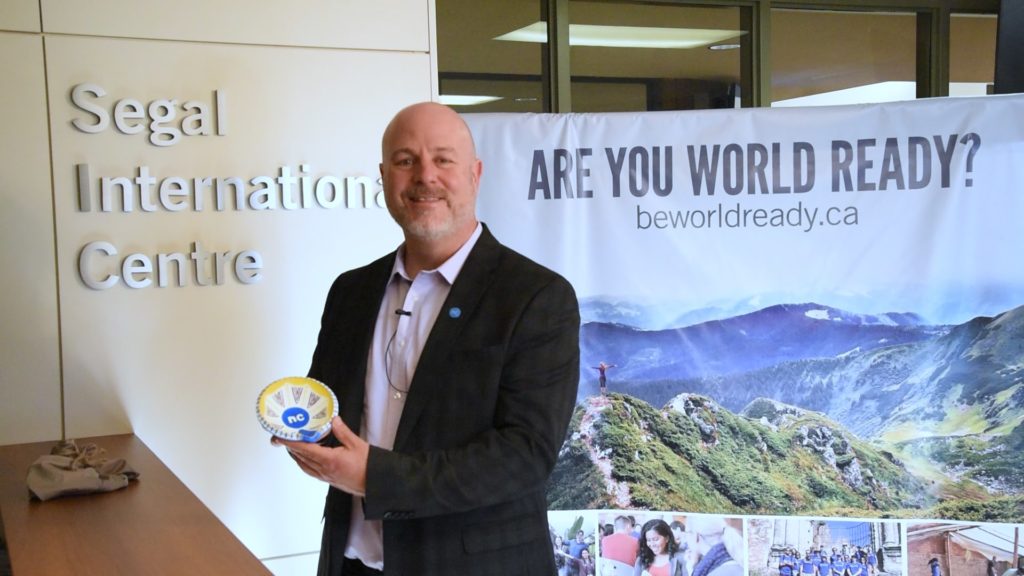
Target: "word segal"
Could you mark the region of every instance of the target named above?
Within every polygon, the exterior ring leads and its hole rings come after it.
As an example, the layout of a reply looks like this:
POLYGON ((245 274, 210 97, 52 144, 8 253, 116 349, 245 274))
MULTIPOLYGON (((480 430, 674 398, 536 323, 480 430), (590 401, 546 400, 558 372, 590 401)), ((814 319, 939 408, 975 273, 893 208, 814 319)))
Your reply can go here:
POLYGON ((72 87, 71 100, 76 108, 91 115, 91 118, 74 118, 71 123, 78 130, 92 135, 109 129, 112 119, 115 130, 126 135, 139 134, 148 126, 150 144, 162 147, 172 146, 180 141, 183 135, 190 136, 225 135, 227 131, 227 121, 225 111, 225 96, 219 91, 214 89, 212 103, 190 100, 179 105, 176 99, 156 99, 144 105, 142 101, 132 98, 122 98, 113 103, 109 111, 99 101, 108 94, 103 87, 92 83, 83 83, 72 87), (185 115, 176 123, 179 110, 185 115))

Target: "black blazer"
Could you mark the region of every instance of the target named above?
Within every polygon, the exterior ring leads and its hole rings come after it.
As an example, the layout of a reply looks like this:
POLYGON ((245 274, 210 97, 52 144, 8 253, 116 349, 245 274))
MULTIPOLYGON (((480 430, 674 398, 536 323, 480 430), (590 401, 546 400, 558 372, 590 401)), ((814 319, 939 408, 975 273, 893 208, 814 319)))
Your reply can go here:
MULTIPOLYGON (((383 520, 385 574, 389 576, 552 575, 555 571, 546 515, 545 485, 560 450, 575 403, 579 374, 579 308, 573 288, 564 278, 499 244, 485 227, 456 280, 426 342, 410 387, 392 451, 370 447, 364 508, 366 518, 383 520)), ((319 338, 309 375, 328 384, 338 396, 342 418, 352 430, 360 431, 368 354, 375 322, 395 257, 394 253, 336 278, 326 301, 319 338)), ((352 497, 331 487, 327 496, 319 575, 338 575, 348 534, 352 497)))

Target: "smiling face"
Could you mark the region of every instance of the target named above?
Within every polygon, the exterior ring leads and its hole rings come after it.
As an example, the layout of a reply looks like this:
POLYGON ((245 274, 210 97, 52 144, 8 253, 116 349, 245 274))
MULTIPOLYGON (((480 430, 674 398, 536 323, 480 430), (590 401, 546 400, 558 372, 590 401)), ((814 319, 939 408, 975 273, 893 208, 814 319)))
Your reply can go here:
POLYGON ((456 249, 471 235, 476 226, 475 205, 482 166, 476 155, 470 132, 460 117, 448 107, 432 103, 422 103, 403 109, 390 123, 383 138, 381 172, 386 204, 391 215, 404 231, 407 242, 453 244, 456 249))
POLYGON ((645 541, 649 549, 656 555, 665 553, 667 545, 667 537, 661 534, 656 530, 652 528, 645 533, 645 541))

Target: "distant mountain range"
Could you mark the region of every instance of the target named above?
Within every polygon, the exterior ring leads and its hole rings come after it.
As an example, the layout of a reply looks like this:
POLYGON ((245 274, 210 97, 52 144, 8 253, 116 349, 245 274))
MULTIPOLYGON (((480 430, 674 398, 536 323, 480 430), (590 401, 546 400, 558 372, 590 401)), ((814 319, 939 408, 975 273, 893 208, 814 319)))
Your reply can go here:
MULTIPOLYGON (((724 298, 695 305, 684 287, 680 287, 677 297, 666 296, 656 297, 640 293, 629 296, 589 295, 580 297, 580 311, 584 323, 591 322, 618 324, 644 330, 658 330, 681 327, 743 315, 777 304, 818 301, 818 292, 800 294, 800 287, 789 287, 784 291, 760 292, 754 296, 742 299, 724 298)), ((911 310, 922 319, 923 325, 960 324, 977 315, 995 316, 999 312, 1013 308, 1021 303, 1021 286, 1017 284, 978 284, 973 282, 960 285, 928 286, 926 290, 910 290, 878 292, 852 291, 837 291, 829 295, 828 304, 837 309, 878 312, 900 310, 911 310)))
POLYGON ((789 361, 813 358, 831 358, 886 346, 930 339, 945 332, 948 328, 923 326, 914 314, 859 315, 816 304, 774 305, 773 306, 733 317, 664 330, 642 330, 620 324, 593 322, 584 324, 581 329, 581 344, 583 381, 593 379, 596 373, 592 368, 602 361, 616 366, 609 375, 621 380, 687 379, 741 373, 789 361))
MULTIPOLYGON (((589 297, 580 300, 581 317, 585 323, 592 322, 622 325, 642 330, 655 330, 672 329, 749 314, 770 307, 759 303, 761 299, 757 299, 735 302, 721 302, 696 309, 687 308, 682 302, 670 301, 651 303, 640 303, 625 298, 589 297)), ((918 314, 908 313, 864 314, 860 315, 844 313, 851 320, 855 317, 859 317, 866 323, 924 324, 928 322, 918 314)))
POLYGON ((746 414, 754 401, 766 399, 799 409, 821 413, 853 437, 889 450, 940 499, 954 493, 983 499, 994 494, 1024 494, 1024 356, 1024 305, 992 317, 978 317, 956 326, 927 326, 918 315, 907 313, 861 315, 814 303, 770 306, 750 313, 662 330, 643 330, 616 323, 590 322, 581 326, 581 400, 597 394, 596 367, 600 361, 616 366, 607 371, 609 390, 635 397, 652 406, 664 406, 682 393, 706 396, 726 411, 746 414))

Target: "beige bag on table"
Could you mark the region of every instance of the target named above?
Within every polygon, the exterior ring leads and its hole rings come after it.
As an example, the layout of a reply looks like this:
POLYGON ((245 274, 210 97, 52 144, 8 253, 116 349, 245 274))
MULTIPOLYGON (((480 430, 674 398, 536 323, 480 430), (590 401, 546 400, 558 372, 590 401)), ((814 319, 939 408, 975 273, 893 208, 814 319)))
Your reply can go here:
POLYGON ((132 469, 124 459, 108 459, 104 457, 105 451, 94 444, 87 444, 79 449, 74 440, 61 441, 51 450, 51 454, 39 457, 29 468, 27 482, 30 492, 38 499, 44 501, 61 496, 113 491, 127 486, 129 482, 138 478, 139 474, 132 469))

